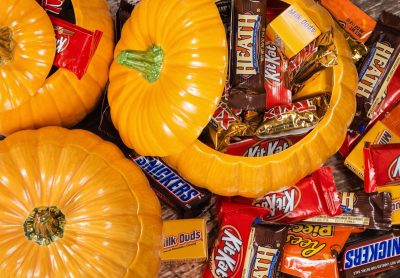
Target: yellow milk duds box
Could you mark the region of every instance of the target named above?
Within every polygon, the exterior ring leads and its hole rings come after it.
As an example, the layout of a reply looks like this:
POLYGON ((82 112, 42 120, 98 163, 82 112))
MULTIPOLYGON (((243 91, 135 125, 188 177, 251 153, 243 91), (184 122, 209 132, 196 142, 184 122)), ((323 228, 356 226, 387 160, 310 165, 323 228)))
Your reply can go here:
POLYGON ((384 124, 380 121, 378 121, 349 154, 345 160, 345 165, 359 177, 364 180, 364 159, 363 150, 365 142, 370 142, 373 144, 379 144, 400 143, 400 138, 390 129, 384 124))
POLYGON ((294 3, 285 10, 269 24, 267 26, 266 34, 275 44, 279 46, 287 58, 291 58, 298 53, 320 35, 321 32, 318 28, 302 9, 298 4, 294 3))
POLYGON ((191 260, 201 261, 207 259, 207 252, 208 248, 207 243, 207 235, 205 219, 182 219, 180 220, 169 220, 163 221, 163 245, 160 256, 162 261, 168 261, 191 260))

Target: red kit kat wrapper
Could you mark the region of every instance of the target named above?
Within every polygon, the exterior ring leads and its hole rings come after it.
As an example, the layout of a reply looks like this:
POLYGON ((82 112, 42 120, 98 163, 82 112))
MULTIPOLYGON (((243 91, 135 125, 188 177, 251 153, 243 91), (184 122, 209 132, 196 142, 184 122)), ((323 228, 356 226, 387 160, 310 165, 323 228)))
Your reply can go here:
POLYGON ((203 277, 208 278, 238 278, 242 277, 249 237, 252 228, 252 224, 255 219, 260 216, 268 213, 268 209, 239 204, 230 203, 226 202, 222 202, 219 214, 220 230, 203 277))
POLYGON ((267 222, 288 223, 295 223, 308 218, 321 215, 326 215, 333 216, 341 214, 342 212, 332 172, 329 167, 323 167, 310 176, 303 179, 293 186, 289 186, 279 191, 271 192, 260 198, 256 199, 250 199, 242 197, 232 197, 231 201, 239 203, 249 204, 260 207, 264 207, 269 209, 269 213, 262 216, 262 220, 267 222))
POLYGON ((79 80, 83 77, 98 46, 103 32, 97 30, 94 32, 89 31, 66 21, 53 16, 50 16, 56 35, 56 55, 54 61, 54 66, 66 69, 72 72, 77 76, 79 80))
POLYGON ((378 186, 382 186, 394 184, 400 184, 400 144, 371 145, 367 143, 364 149, 364 161, 365 165, 364 180, 365 192, 376 192, 378 186))

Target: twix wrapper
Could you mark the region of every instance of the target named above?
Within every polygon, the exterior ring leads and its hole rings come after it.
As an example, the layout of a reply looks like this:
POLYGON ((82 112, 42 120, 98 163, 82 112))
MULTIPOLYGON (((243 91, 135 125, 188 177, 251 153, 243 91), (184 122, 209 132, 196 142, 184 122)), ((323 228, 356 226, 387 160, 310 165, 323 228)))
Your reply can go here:
POLYGON ((231 28, 232 28, 231 39, 231 62, 230 69, 232 89, 228 99, 228 103, 231 107, 248 110, 261 110, 265 109, 266 100, 265 100, 264 77, 264 67, 265 57, 264 52, 266 19, 266 0, 233 0, 232 3, 233 14, 231 28), (259 102, 259 97, 256 99, 253 98, 258 95, 262 95, 263 101, 259 102))
POLYGON ((249 238, 252 228, 253 221, 259 216, 268 213, 268 209, 237 204, 222 202, 218 217, 221 223, 219 233, 213 249, 206 269, 204 273, 203 277, 208 278, 238 278, 242 277, 246 254, 249 242, 249 238))
POLYGON ((395 144, 377 145, 373 145, 369 143, 366 143, 364 149, 364 162, 365 166, 364 173, 364 184, 366 192, 375 192, 379 186, 382 186, 394 184, 400 184, 400 143, 395 144))
POLYGON ((354 38, 360 42, 365 43, 372 33, 376 25, 376 21, 356 6, 349 0, 320 0, 321 4, 329 11, 338 22, 341 27, 354 38))
POLYGON ((363 192, 340 192, 339 195, 341 206, 343 212, 340 215, 332 217, 323 215, 304 220, 308 224, 315 224, 332 225, 349 226, 363 228, 382 230, 387 230, 391 228, 392 201, 390 193, 387 192, 370 194, 363 192))
POLYGON ((366 124, 375 116, 377 108, 386 95, 385 93, 389 83, 393 76, 400 62, 400 18, 387 12, 383 12, 380 17, 375 29, 367 43, 367 45, 371 50, 364 60, 359 69, 359 81, 356 93, 357 98, 357 108, 354 120, 349 129, 355 133, 362 131, 366 124))
POLYGON ((56 55, 54 61, 54 66, 66 69, 72 72, 80 79, 83 77, 96 50, 102 36, 102 32, 97 30, 92 32, 63 20, 53 16, 50 17, 56 36, 56 55))
POLYGON ((337 258, 351 233, 352 229, 348 227, 344 227, 327 225, 294 225, 289 228, 286 240, 283 253, 281 271, 285 273, 299 277, 316 277, 320 278, 324 277, 335 278, 339 278, 339 273, 337 265, 337 258))
POLYGON ((264 113, 262 123, 255 132, 255 135, 260 138, 271 138, 292 135, 297 135, 304 134, 313 129, 322 118, 326 112, 329 106, 328 97, 325 95, 315 97, 296 101, 290 105, 274 107, 264 113))
POLYGON ((261 207, 269 208, 269 213, 261 217, 261 222, 292 223, 296 223, 300 221, 314 216, 325 215, 335 216, 341 214, 340 200, 337 195, 333 174, 329 167, 322 167, 310 176, 303 179, 294 185, 286 187, 279 191, 271 192, 260 198, 254 199, 250 199, 242 197, 230 197, 231 201, 261 207))

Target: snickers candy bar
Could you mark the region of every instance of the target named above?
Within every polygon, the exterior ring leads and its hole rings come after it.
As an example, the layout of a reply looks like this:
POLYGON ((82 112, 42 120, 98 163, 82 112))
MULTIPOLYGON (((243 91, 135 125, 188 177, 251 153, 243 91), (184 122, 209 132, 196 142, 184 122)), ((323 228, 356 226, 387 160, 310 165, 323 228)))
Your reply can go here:
POLYGON ((280 265, 284 244, 287 234, 288 226, 282 225, 265 225, 253 224, 250 234, 249 239, 243 271, 242 277, 279 277, 280 265))
POLYGON ((279 191, 271 192, 260 198, 254 199, 250 199, 242 197, 231 197, 231 201, 240 203, 249 204, 255 206, 264 207, 269 209, 269 213, 262 216, 260 220, 262 222, 295 223, 313 216, 324 214, 333 216, 338 215, 342 212, 340 205, 340 201, 337 196, 336 188, 332 172, 329 167, 323 167, 312 174, 312 175, 301 180, 296 185, 287 187, 279 191))
POLYGON ((353 132, 362 132, 365 128, 366 124, 375 116, 377 107, 386 96, 385 92, 390 81, 400 62, 400 18, 387 12, 383 12, 379 19, 376 27, 370 38, 367 42, 367 46, 371 49, 369 53, 365 58, 359 69, 359 81, 356 93, 357 105, 356 114, 353 122, 349 129, 353 132))
POLYGON ((377 187, 382 186, 393 184, 400 184, 400 144, 372 145, 366 142, 364 149, 364 176, 365 192, 373 192, 377 191, 377 187))
POLYGON ((349 278, 352 277, 376 277, 376 274, 382 272, 397 268, 400 266, 400 230, 395 229, 383 235, 366 237, 362 240, 359 240, 354 243, 347 245, 344 249, 339 266, 341 277, 349 278))
POLYGON ((296 101, 289 105, 281 106, 277 106, 268 110, 264 114, 262 123, 255 132, 255 135, 260 138, 271 138, 304 134, 313 129, 322 118, 327 110, 329 105, 327 96, 325 95, 315 97, 296 101))
POLYGON ((324 215, 314 217, 305 221, 306 223, 332 225, 349 226, 372 229, 379 229, 386 230, 390 229, 392 224, 391 220, 392 210, 392 201, 390 193, 385 192, 370 194, 363 192, 340 192, 339 195, 342 210, 342 214, 332 217, 324 215))
POLYGON ((267 213, 268 209, 249 206, 245 205, 222 202, 218 216, 221 223, 217 239, 216 240, 206 269, 204 273, 203 277, 208 278, 241 278, 245 262, 246 251, 248 247, 251 230, 253 221, 259 216, 267 213))
POLYGON ((264 68, 265 57, 264 53, 266 18, 266 0, 233 0, 232 3, 233 14, 232 21, 230 64, 231 83, 232 87, 228 100, 228 103, 231 107, 248 110, 261 110, 265 109, 264 68), (260 104, 257 99, 253 99, 254 95, 262 95, 263 100, 260 104))
POLYGON ((194 216, 200 213, 203 208, 209 203, 212 194, 206 190, 195 187, 181 177, 172 169, 168 165, 158 158, 142 156, 138 156, 131 154, 130 158, 141 168, 148 178, 151 186, 159 198, 164 202, 186 218, 194 216))

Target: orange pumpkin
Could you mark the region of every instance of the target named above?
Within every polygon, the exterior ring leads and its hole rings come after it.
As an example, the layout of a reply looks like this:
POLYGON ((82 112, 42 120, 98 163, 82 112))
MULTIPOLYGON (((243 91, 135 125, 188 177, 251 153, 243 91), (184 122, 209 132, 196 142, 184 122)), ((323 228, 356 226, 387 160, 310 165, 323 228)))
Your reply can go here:
MULTIPOLYGON (((208 189, 217 194, 229 196, 238 195, 250 197, 258 197, 272 190, 277 190, 282 187, 294 184, 299 180, 317 169, 331 156, 339 149, 344 140, 347 129, 353 118, 355 111, 355 91, 357 84, 357 73, 351 58, 351 52, 343 36, 335 26, 334 22, 329 13, 313 0, 301 0, 296 1, 307 13, 323 33, 334 29, 334 41, 338 54, 338 64, 333 67, 332 75, 333 85, 330 106, 321 122, 303 139, 291 147, 279 153, 270 156, 253 158, 233 156, 221 153, 197 141, 182 152, 163 158, 167 163, 176 169, 184 178, 197 185, 208 189)), ((287 0, 286 2, 294 2, 294 0, 287 0)))
POLYGON ((112 65, 110 72, 110 85, 108 91, 108 97, 113 122, 125 144, 142 155, 164 156, 179 152, 195 141, 210 118, 218 103, 223 91, 227 66, 227 48, 224 28, 214 1, 206 0, 142 0, 135 8, 131 16, 123 27, 121 38, 115 49, 116 60, 112 65))
POLYGON ((49 77, 47 77, 51 68, 55 52, 55 37, 52 25, 43 9, 33 0, 1 0, 0 5, 0 38, 6 41, 5 47, 0 47, 0 70, 2 77, 0 84, 0 135, 7 135, 18 130, 40 127, 50 125, 73 126, 86 116, 95 106, 107 81, 109 66, 112 60, 113 42, 113 24, 106 0, 72 0, 77 25, 90 30, 99 29, 104 33, 85 76, 79 81, 74 74, 64 69, 59 69, 49 77))
POLYGON ((80 130, 68 130, 57 127, 47 127, 34 131, 22 131, 12 134, 0 143, 0 247, 2 251, 0 255, 0 277, 155 277, 159 267, 159 255, 162 227, 160 205, 141 170, 130 161, 126 159, 117 147, 86 131, 80 130))

